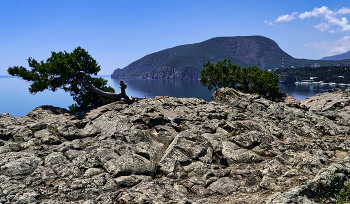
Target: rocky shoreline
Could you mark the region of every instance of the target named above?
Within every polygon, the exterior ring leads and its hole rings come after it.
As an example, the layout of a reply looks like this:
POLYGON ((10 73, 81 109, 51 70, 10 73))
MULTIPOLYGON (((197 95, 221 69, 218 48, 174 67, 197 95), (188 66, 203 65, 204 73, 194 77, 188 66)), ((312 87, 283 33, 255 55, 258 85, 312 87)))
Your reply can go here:
POLYGON ((71 113, 64 109, 48 106, 38 107, 23 117, 14 117, 6 113, 0 114, 0 203, 58 203, 181 203, 186 204, 219 203, 313 203, 317 197, 332 187, 334 179, 340 178, 341 184, 346 184, 350 170, 349 152, 350 142, 348 137, 350 120, 350 89, 343 91, 336 89, 299 101, 286 94, 279 102, 273 102, 256 95, 244 94, 228 88, 221 88, 213 94, 211 102, 193 98, 158 97, 141 100, 132 104, 114 103, 94 109, 71 113))

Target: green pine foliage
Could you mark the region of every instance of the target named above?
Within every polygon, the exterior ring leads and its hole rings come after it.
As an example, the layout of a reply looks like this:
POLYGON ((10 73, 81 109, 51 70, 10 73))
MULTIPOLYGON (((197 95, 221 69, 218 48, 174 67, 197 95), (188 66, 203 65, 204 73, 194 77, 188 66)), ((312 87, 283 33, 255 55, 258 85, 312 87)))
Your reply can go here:
POLYGON ((54 92, 58 89, 62 89, 69 93, 77 103, 69 107, 72 110, 106 104, 112 102, 110 99, 106 99, 96 94, 89 91, 87 87, 77 75, 81 71, 87 74, 87 77, 94 86, 106 92, 115 92, 113 88, 109 86, 107 88, 107 81, 100 77, 92 77, 91 75, 95 75, 100 71, 100 67, 96 61, 82 47, 78 47, 70 53, 65 52, 51 52, 51 56, 45 61, 38 61, 32 58, 27 59, 30 69, 20 66, 9 67, 7 71, 11 76, 18 76, 30 83, 29 91, 32 95, 47 89, 54 92))
POLYGON ((278 75, 273 73, 266 70, 262 71, 257 66, 251 66, 242 68, 239 66, 231 63, 230 60, 224 59, 226 60, 220 61, 213 65, 210 61, 203 63, 204 68, 201 73, 200 83, 208 88, 208 90, 215 88, 215 90, 222 87, 228 87, 232 88, 248 93, 257 93, 267 97, 271 96, 273 98, 277 97, 279 88, 278 81, 278 75))

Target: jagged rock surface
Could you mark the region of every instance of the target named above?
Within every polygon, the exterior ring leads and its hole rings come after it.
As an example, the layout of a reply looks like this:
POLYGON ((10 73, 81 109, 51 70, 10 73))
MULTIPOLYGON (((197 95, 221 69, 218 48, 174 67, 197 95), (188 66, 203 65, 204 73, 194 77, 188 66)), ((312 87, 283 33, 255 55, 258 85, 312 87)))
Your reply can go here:
POLYGON ((156 97, 129 104, 114 103, 94 109, 71 113, 64 109, 48 106, 42 106, 35 109, 26 116, 16 118, 6 113, 0 114, 0 203, 174 203, 286 203, 291 202, 312 203, 314 198, 332 186, 332 179, 340 177, 343 182, 347 181, 350 164, 348 154, 350 143, 349 137, 349 89, 345 91, 336 90, 309 98, 299 102, 287 94, 278 102, 273 102, 256 95, 245 94, 228 88, 221 88, 213 94, 211 102, 193 98, 156 97))

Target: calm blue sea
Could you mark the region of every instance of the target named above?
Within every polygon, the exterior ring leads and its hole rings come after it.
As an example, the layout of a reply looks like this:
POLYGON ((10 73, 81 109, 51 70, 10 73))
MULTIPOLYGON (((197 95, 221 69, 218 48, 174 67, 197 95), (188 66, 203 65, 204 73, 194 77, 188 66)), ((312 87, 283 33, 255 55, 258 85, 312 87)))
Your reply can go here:
MULTIPOLYGON (((16 77, 0 75, 0 114, 6 112, 16 117, 23 116, 25 115, 37 107, 43 105, 50 105, 68 109, 68 106, 75 103, 69 93, 59 90, 55 92, 47 91, 41 92, 33 95, 28 92, 29 83, 16 77)), ((192 97, 201 98, 209 102, 213 91, 208 91, 205 87, 200 84, 199 80, 180 80, 160 79, 156 80, 150 79, 123 79, 124 83, 128 85, 126 91, 127 95, 135 97, 144 97, 149 98, 157 96, 192 97)), ((319 93, 327 92, 331 88, 337 87, 339 86, 322 85, 312 84, 314 85, 303 84, 298 85, 281 85, 280 91, 290 94, 298 100, 301 100, 319 93)), ((108 80, 108 85, 114 88, 116 92, 120 92, 119 83, 120 79, 111 79, 110 76, 100 76, 108 80)), ((346 87, 338 87, 343 89, 346 87)))

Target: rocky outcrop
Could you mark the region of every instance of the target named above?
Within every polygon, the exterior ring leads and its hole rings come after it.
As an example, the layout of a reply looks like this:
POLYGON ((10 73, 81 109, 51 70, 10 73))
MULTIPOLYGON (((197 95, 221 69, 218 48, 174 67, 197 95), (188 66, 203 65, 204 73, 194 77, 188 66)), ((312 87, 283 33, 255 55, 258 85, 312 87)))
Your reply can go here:
POLYGON ((335 89, 330 92, 299 101, 285 93, 277 103, 255 95, 245 94, 229 88, 221 88, 214 93, 210 103, 194 98, 157 97, 138 101, 131 104, 113 103, 94 109, 70 113, 64 109, 48 106, 38 107, 23 117, 14 117, 6 113, 0 114, 0 203, 184 203, 313 203, 328 190, 336 186, 349 185, 347 180, 350 167, 348 152, 350 147, 349 132, 349 97, 350 89, 343 91, 335 89))

